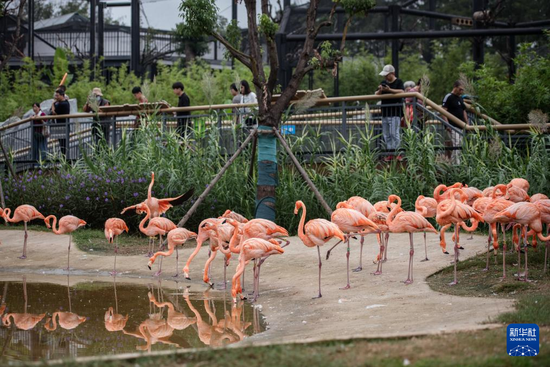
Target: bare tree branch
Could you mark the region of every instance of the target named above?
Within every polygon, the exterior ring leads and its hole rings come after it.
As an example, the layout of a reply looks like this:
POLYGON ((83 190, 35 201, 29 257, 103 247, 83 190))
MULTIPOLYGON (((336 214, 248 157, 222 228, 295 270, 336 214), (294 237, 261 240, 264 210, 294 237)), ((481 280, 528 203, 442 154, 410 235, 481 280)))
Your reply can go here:
MULTIPOLYGON (((9 46, 8 50, 0 62, 0 71, 3 70, 13 56, 16 51, 20 52, 17 48, 18 42, 22 39, 23 35, 21 35, 21 23, 25 7, 26 0, 20 0, 18 9, 16 17, 16 25, 15 34, 12 41, 9 46)), ((5 4, 5 9, 4 7, 5 12, 4 16, 7 15, 8 9, 9 4, 5 4)))
POLYGON ((235 48, 222 36, 216 32, 213 32, 211 35, 217 40, 224 45, 230 54, 248 68, 252 70, 251 63, 251 56, 244 53, 240 51, 235 48))

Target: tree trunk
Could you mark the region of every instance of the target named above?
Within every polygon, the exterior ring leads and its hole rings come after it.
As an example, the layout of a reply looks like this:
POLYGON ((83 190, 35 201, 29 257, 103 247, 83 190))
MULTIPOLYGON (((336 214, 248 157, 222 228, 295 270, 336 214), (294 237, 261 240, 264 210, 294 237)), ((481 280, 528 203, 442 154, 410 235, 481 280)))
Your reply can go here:
POLYGON ((263 133, 266 131, 270 131, 273 129, 268 126, 259 126, 258 145, 258 173, 255 218, 267 219, 275 222, 276 187, 278 182, 277 169, 277 140, 274 134, 263 133))

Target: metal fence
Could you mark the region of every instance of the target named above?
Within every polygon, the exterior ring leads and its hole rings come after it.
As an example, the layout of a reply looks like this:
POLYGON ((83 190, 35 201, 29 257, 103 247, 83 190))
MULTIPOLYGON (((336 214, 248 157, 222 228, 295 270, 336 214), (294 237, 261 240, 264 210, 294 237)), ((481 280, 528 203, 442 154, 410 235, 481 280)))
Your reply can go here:
MULTIPOLYGON (((101 124, 94 123, 92 115, 70 119, 67 124, 59 124, 52 120, 45 124, 38 120, 30 121, 10 127, 0 128, 0 137, 9 158, 18 171, 37 166, 40 160, 44 163, 49 163, 52 159, 61 155, 68 160, 75 160, 81 158, 83 152, 90 154, 95 146, 103 139, 111 148, 116 148, 121 140, 123 132, 129 136, 137 127, 136 121, 141 120, 157 124, 165 131, 175 130, 178 124, 173 112, 158 112, 145 116, 120 116, 102 117, 101 124), (40 133, 46 125, 51 132, 49 138, 41 138, 40 133), (61 134, 55 130, 62 130, 61 134)), ((400 153, 392 149, 387 149, 383 132, 382 106, 374 100, 360 101, 349 98, 336 104, 312 108, 298 114, 295 110, 281 122, 281 133, 287 136, 303 137, 307 134, 315 140, 315 150, 306 144, 297 147, 296 155, 309 157, 332 154, 345 149, 349 141, 361 146, 366 140, 361 137, 370 134, 370 149, 376 149, 382 157, 400 153)), ((432 131, 435 136, 435 146, 440 151, 452 152, 454 158, 460 151, 465 130, 447 121, 451 116, 443 117, 445 111, 439 111, 426 105, 415 97, 406 99, 404 103, 383 105, 399 111, 401 123, 399 128, 400 132, 409 128, 419 131, 432 131)), ((238 143, 246 133, 247 128, 241 126, 238 110, 229 105, 227 109, 222 106, 210 106, 209 110, 203 109, 185 118, 191 127, 188 133, 192 139, 204 139, 215 130, 218 135, 218 143, 228 154, 232 154, 238 147, 238 143)), ((511 144, 528 144, 529 134, 517 134, 511 135, 507 136, 505 140, 511 144)), ((484 124, 483 118, 473 113, 469 113, 469 125, 484 124)), ((6 158, 1 154, 0 163, 5 165, 6 158)))

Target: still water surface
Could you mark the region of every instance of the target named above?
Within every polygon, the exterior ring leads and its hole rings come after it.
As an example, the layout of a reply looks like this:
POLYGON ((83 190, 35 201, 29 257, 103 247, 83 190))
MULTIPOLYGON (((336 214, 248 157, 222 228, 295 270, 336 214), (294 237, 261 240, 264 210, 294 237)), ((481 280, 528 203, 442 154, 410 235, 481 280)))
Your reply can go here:
POLYGON ((174 286, 174 282, 155 283, 148 286, 122 283, 120 279, 111 283, 99 282, 85 282, 69 287, 69 280, 66 276, 66 286, 46 283, 29 283, 24 279, 18 282, 0 282, 2 325, 0 329, 0 364, 8 360, 35 361, 98 355, 107 355, 140 351, 153 351, 180 348, 218 347, 238 342, 247 336, 264 331, 265 325, 258 310, 245 302, 234 306, 228 296, 227 300, 212 297, 207 293, 189 293, 184 286, 174 286))

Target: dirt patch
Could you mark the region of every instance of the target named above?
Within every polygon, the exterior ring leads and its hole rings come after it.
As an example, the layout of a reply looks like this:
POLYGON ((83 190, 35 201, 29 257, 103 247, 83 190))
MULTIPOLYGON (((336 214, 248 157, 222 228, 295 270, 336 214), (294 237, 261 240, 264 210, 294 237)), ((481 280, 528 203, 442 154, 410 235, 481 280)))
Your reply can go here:
MULTIPOLYGON (((423 257, 422 234, 414 236, 417 242, 414 264, 415 283, 407 286, 402 283, 407 274, 409 249, 408 235, 391 234, 387 259, 381 276, 372 275, 376 267, 372 262, 378 249, 374 235, 366 238, 363 259, 363 271, 351 274, 351 290, 340 290, 346 283, 346 259, 344 246, 337 247, 328 261, 322 261, 323 298, 311 300, 317 293, 318 260, 315 249, 305 247, 298 238, 291 238, 291 245, 285 248, 285 254, 271 257, 262 265, 261 294, 257 304, 267 319, 269 330, 244 340, 242 344, 282 343, 295 341, 302 342, 336 339, 408 336, 495 327, 487 322, 499 314, 513 309, 514 300, 495 298, 461 297, 432 291, 426 281, 426 277, 450 264, 451 256, 442 254, 435 235, 428 235, 428 256, 431 261, 419 262, 423 257)), ((6 272, 48 274, 65 274, 68 237, 40 232, 30 232, 27 260, 18 260, 22 245, 23 231, 0 231, 1 245, 0 269, 6 272)), ((98 256, 91 252, 84 252, 73 248, 71 255, 72 276, 106 278, 113 265, 113 257, 98 256)), ((122 271, 125 282, 153 280, 152 272, 147 269, 147 260, 143 255, 119 256, 116 269, 122 271)), ((209 253, 203 248, 191 265, 191 282, 179 276, 179 281, 189 285, 193 291, 203 291, 206 287, 202 281, 202 272, 209 253)), ((464 242, 461 260, 485 251, 486 237, 474 236, 474 240, 464 242)), ((174 255, 164 261, 162 278, 172 279, 176 267, 174 255)), ((212 277, 216 282, 223 279, 222 256, 217 256, 212 267, 212 277)), ((352 239, 350 263, 352 267, 358 266, 359 242, 352 239)), ((179 271, 193 249, 187 245, 180 253, 179 271)), ((251 265, 246 271, 245 288, 251 288, 251 265)), ((229 280, 237 263, 234 257, 228 269, 229 280)), ((324 246, 323 256, 329 246, 324 246)))

